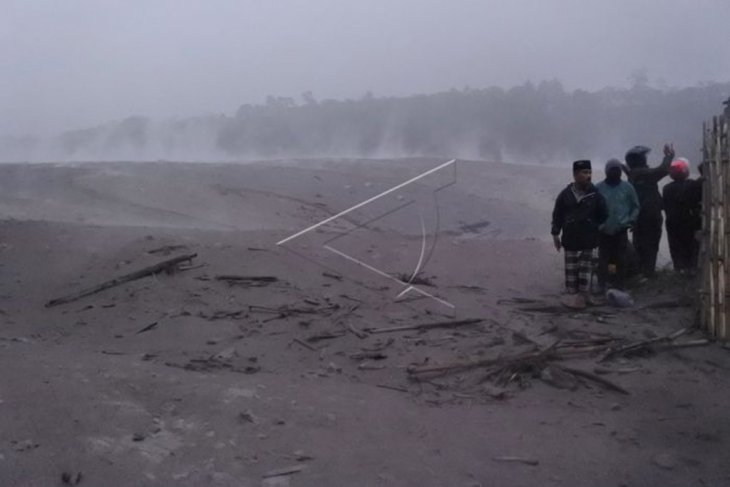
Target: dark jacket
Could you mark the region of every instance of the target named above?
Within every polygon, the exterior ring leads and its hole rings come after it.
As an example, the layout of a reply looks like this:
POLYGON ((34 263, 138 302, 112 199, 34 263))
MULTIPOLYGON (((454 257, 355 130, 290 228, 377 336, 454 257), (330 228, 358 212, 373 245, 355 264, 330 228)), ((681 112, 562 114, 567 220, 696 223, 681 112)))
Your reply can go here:
POLYGON ((702 193, 701 182, 693 179, 688 179, 681 181, 674 181, 663 187, 663 196, 664 208, 666 215, 667 228, 671 227, 685 230, 691 232, 698 231, 701 227, 701 205, 702 193))
POLYGON ((661 212, 663 207, 661 194, 659 193, 658 182, 669 174, 669 170, 672 160, 672 156, 665 156, 662 162, 659 166, 652 168, 645 166, 634 167, 629 170, 628 178, 634 187, 639 199, 640 207, 639 220, 654 219, 661 218, 661 212))
POLYGON ((589 250, 598 246, 599 227, 608 218, 608 211, 606 203, 603 197, 591 183, 579 202, 573 191, 571 182, 556 198, 552 219, 552 235, 556 236, 562 233, 561 242, 563 247, 568 251, 589 250))

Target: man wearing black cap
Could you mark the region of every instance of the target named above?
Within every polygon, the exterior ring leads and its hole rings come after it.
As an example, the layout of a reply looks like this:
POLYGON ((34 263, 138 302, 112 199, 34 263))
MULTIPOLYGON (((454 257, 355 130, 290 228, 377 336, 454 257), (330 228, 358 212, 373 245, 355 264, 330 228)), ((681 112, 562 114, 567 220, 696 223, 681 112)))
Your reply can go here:
POLYGON ((563 189, 556 199, 552 217, 552 228, 551 232, 556 250, 565 249, 565 283, 568 296, 564 303, 569 306, 578 308, 585 307, 587 301, 590 302, 590 285, 592 278, 595 250, 598 245, 599 227, 608 218, 608 210, 604 199, 591 182, 592 171, 590 160, 578 160, 573 163, 573 182, 563 189))
POLYGON ((658 167, 650 168, 647 164, 647 155, 650 151, 649 147, 637 146, 630 149, 625 156, 625 160, 628 166, 628 179, 633 185, 639 198, 640 210, 633 236, 633 243, 639 257, 641 273, 646 277, 653 277, 655 273, 657 255, 662 233, 663 218, 662 213, 663 204, 661 195, 658 188, 658 182, 669 174, 670 166, 675 154, 673 145, 666 143, 663 149, 664 159, 658 167))

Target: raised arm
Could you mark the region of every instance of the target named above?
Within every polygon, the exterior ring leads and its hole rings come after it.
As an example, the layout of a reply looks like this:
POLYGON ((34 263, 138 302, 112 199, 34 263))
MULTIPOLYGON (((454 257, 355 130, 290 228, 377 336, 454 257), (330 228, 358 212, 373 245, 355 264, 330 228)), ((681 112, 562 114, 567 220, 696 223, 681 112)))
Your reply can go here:
POLYGON ((652 177, 657 182, 668 175, 671 164, 674 159, 675 155, 675 151, 672 144, 665 144, 663 149, 664 157, 661 164, 657 167, 648 169, 648 172, 652 177))

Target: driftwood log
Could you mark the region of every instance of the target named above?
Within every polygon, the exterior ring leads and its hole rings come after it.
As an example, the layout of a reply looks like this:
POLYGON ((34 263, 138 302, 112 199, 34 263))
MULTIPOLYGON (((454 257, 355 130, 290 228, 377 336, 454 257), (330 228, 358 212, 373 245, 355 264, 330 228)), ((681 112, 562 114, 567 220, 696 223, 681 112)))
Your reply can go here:
POLYGON ((84 289, 76 293, 48 301, 44 306, 51 307, 75 301, 84 297, 92 295, 113 287, 138 279, 174 269, 175 266, 183 262, 190 261, 198 255, 194 253, 176 257, 122 276, 110 280, 89 288, 84 289))

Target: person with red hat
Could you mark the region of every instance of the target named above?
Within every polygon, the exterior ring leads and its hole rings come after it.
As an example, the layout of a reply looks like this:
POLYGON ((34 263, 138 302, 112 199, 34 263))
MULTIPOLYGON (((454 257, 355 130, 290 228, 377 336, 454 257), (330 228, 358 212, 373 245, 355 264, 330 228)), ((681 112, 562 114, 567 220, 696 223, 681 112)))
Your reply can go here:
POLYGON ((691 272, 696 268, 699 246, 695 236, 696 232, 701 229, 701 183, 688 177, 690 173, 688 160, 684 158, 678 158, 671 162, 669 174, 672 181, 665 186, 662 192, 666 223, 666 227, 671 258, 675 270, 681 273, 691 272))

